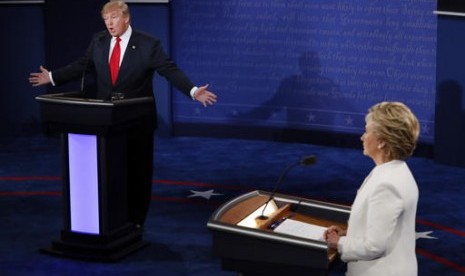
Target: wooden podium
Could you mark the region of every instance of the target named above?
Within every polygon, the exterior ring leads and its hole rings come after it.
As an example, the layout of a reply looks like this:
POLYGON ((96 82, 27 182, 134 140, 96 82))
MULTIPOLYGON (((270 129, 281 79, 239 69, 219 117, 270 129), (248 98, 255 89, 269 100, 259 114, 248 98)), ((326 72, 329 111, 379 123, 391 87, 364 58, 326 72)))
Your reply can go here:
POLYGON ((264 206, 271 193, 260 191, 254 191, 238 197, 224 204, 214 212, 207 223, 207 227, 212 233, 214 252, 221 257, 222 266, 223 270, 235 271, 243 275, 327 275, 332 265, 337 259, 337 252, 329 249, 324 241, 304 238, 289 234, 277 233, 272 228, 280 222, 286 219, 291 219, 301 222, 326 227, 333 225, 338 225, 345 229, 350 212, 350 207, 302 198, 276 194, 273 199, 278 209, 264 220, 257 220, 256 227, 244 227, 237 224, 264 206))
POLYGON ((148 244, 142 237, 142 229, 138 229, 128 220, 127 175, 127 133, 132 127, 153 114, 153 101, 152 97, 116 100, 112 102, 107 101, 82 98, 80 93, 70 93, 50 94, 36 97, 40 107, 41 119, 48 132, 61 133, 63 154, 62 165, 64 216, 64 224, 59 238, 52 241, 50 246, 41 249, 41 252, 66 257, 98 261, 115 261, 148 244))

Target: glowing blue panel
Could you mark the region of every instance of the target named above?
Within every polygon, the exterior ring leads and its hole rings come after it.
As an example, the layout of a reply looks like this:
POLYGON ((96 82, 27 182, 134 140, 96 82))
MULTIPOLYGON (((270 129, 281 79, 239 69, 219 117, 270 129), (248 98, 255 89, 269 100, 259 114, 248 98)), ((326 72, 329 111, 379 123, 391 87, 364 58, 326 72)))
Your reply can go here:
POLYGON ((99 210, 98 187, 98 172, 97 149, 97 137, 94 135, 70 134, 68 136, 69 169, 70 195, 71 231, 92 234, 99 234, 99 210))

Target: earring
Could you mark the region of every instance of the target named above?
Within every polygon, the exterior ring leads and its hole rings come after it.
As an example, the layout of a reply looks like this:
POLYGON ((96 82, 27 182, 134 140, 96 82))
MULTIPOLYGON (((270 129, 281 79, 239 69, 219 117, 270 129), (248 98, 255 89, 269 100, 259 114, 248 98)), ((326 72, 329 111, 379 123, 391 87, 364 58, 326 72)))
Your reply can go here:
POLYGON ((380 151, 383 147, 380 143, 377 147, 380 151))

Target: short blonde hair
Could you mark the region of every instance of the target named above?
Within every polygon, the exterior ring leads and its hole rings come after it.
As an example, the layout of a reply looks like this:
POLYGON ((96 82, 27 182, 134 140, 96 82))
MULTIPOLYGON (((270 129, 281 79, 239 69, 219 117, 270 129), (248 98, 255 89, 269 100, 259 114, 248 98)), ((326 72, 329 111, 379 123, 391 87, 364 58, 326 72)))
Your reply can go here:
POLYGON ((113 1, 114 0, 107 2, 103 7, 101 11, 101 15, 103 15, 106 13, 116 10, 120 10, 122 13, 124 17, 130 17, 129 7, 128 6, 124 1, 119 0, 113 1))
POLYGON ((381 102, 371 107, 365 119, 366 122, 372 122, 374 126, 374 131, 380 141, 385 143, 383 149, 388 160, 404 160, 412 155, 417 143, 420 130, 420 128, 418 120, 411 110, 404 104, 400 102, 381 102))

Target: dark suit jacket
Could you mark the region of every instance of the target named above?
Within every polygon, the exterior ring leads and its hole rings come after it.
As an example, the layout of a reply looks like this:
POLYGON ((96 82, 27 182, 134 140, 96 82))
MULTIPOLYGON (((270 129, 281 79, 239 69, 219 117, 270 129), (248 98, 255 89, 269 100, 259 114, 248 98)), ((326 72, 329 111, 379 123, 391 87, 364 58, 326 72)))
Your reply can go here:
MULTIPOLYGON (((168 58, 163 49, 159 39, 133 29, 130 39, 121 64, 120 69, 116 83, 114 87, 111 82, 108 58, 110 48, 111 36, 107 31, 103 31, 94 35, 85 55, 76 61, 62 68, 52 71, 54 81, 56 86, 72 80, 80 79, 84 71, 95 73, 97 85, 97 99, 109 99, 113 92, 124 93, 125 98, 129 98, 153 96, 153 87, 152 82, 155 71, 165 78, 175 87, 189 97, 189 92, 194 86, 187 76, 180 70, 172 60, 168 58)), ((154 111, 152 115, 156 125, 156 107, 154 104, 154 111)))

